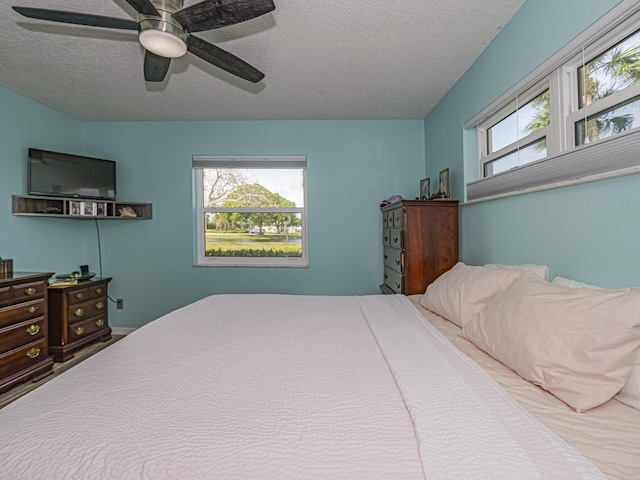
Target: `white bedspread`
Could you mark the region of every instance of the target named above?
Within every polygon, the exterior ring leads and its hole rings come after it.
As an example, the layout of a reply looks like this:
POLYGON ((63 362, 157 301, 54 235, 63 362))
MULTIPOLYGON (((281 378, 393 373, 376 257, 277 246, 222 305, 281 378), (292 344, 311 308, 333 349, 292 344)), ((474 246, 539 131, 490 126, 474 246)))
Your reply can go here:
POLYGON ((596 468, 517 405, 479 368, 422 319, 413 305, 403 296, 329 297, 265 295, 220 295, 207 298, 156 320, 0 411, 0 476, 3 480, 112 479, 456 479, 571 479, 604 478, 596 468))

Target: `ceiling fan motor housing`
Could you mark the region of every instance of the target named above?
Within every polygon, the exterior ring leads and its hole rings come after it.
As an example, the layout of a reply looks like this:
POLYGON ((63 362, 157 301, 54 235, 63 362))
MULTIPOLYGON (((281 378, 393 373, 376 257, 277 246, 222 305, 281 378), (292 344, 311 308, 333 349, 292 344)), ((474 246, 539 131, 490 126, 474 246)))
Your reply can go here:
POLYGON ((160 13, 160 17, 140 14, 138 19, 139 29, 139 40, 146 49, 160 56, 172 58, 183 56, 187 51, 187 43, 188 33, 178 22, 173 19, 173 13, 181 9, 183 5, 183 0, 150 0, 160 13))

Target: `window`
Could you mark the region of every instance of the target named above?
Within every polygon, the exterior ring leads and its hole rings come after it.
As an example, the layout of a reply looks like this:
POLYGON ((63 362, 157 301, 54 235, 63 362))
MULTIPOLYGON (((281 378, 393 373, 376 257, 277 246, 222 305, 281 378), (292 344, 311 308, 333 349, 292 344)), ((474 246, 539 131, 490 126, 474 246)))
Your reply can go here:
POLYGON ((306 178, 306 157, 216 157, 194 156, 193 163, 196 197, 197 264, 201 266, 254 266, 277 267, 308 267, 305 188, 306 178))
POLYGON ((535 89, 535 95, 527 101, 531 94, 517 97, 480 126, 478 134, 480 138, 483 172, 483 176, 487 177, 537 160, 547 156, 547 136, 551 121, 549 101, 549 89, 545 88, 542 92, 535 89), (523 97, 526 101, 520 107, 523 97))
POLYGON ((466 129, 476 129, 478 141, 479 180, 467 184, 467 201, 475 200, 574 183, 607 176, 623 175, 640 171, 640 157, 631 153, 640 146, 640 8, 639 2, 623 1, 621 3, 528 76, 465 124, 466 129))
POLYGON ((583 145, 636 128, 640 125, 640 37, 640 31, 635 31, 629 36, 603 52, 580 64, 576 69, 575 83, 578 95, 576 101, 577 107, 570 117, 570 121, 574 124, 575 138, 575 145, 583 145))

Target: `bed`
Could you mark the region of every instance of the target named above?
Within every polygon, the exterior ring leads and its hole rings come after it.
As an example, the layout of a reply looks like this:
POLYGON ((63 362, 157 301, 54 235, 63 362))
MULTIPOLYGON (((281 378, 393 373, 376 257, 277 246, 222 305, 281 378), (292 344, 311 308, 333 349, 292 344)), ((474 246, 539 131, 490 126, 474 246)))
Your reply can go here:
POLYGON ((577 413, 556 397, 533 385, 459 335, 460 328, 421 305, 422 296, 382 295, 360 296, 212 295, 155 320, 25 396, 0 410, 0 476, 4 479, 319 479, 609 479, 640 478, 640 412, 614 399, 584 413, 577 413))

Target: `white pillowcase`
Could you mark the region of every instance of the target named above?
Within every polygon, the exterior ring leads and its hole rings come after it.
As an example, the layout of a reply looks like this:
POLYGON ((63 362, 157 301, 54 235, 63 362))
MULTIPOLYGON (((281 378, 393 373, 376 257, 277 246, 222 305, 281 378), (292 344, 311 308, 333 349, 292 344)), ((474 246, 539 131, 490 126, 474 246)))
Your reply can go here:
MULTIPOLYGON (((640 350, 637 355, 631 372, 622 390, 614 397, 621 402, 639 410, 640 410, 640 350)), ((554 278, 553 283, 566 286, 572 288, 585 288, 602 289, 599 287, 574 280, 559 276, 554 278)))
POLYGON ((618 394, 613 397, 621 402, 634 408, 640 410, 640 350, 637 355, 631 372, 624 386, 618 394))
POLYGON ((492 269, 476 266, 469 266, 459 261, 453 268, 443 274, 427 287, 426 292, 420 300, 421 305, 461 327, 472 319, 475 314, 485 307, 488 302, 497 294, 522 275, 520 271, 501 269, 492 269))
POLYGON ((500 293, 461 330, 461 335, 530 381, 549 391, 579 412, 586 411, 607 401, 621 389, 628 377, 640 346, 640 289, 600 290, 584 288, 573 289, 544 281, 530 274, 525 274, 500 293))
POLYGON ((602 288, 582 282, 563 277, 557 276, 553 279, 552 283, 559 285, 565 286, 571 288, 587 288, 600 289, 602 288))
POLYGON ((515 270, 524 273, 530 272, 545 280, 549 281, 549 269, 546 265, 528 264, 513 265, 495 264, 487 264, 483 267, 493 269, 502 269, 515 270))

